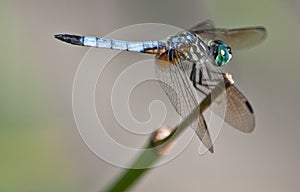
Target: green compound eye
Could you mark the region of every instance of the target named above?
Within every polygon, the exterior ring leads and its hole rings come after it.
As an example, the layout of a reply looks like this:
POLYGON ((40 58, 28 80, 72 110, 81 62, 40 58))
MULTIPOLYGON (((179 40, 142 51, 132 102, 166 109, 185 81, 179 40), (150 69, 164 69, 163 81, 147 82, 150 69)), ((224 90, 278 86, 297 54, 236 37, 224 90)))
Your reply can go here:
POLYGON ((218 49, 215 51, 215 64, 218 66, 222 66, 229 62, 232 57, 231 50, 224 42, 220 41, 216 41, 213 43, 216 43, 216 47, 214 48, 218 49))

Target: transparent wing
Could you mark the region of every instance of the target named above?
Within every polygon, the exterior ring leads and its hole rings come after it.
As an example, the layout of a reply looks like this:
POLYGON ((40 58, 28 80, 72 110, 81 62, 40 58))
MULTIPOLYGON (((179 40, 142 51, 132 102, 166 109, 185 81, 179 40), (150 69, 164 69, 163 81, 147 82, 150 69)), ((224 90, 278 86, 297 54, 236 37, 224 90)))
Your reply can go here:
MULTIPOLYGON (((210 93, 212 88, 223 79, 223 73, 216 69, 212 71, 213 66, 209 69, 200 69, 201 65, 205 66, 207 64, 201 64, 201 62, 207 62, 211 61, 204 57, 196 66, 198 66, 197 69, 193 67, 193 63, 187 61, 183 61, 177 60, 171 63, 167 62, 168 54, 167 52, 157 57, 156 74, 159 80, 159 82, 162 88, 166 93, 166 94, 176 110, 183 118, 187 117, 200 102, 204 98, 210 93), (191 74, 194 70, 198 71, 202 70, 203 83, 207 83, 206 85, 198 84, 194 85, 190 78, 191 74)), ((203 114, 199 112, 198 120, 191 122, 191 126, 195 131, 198 137, 209 150, 213 153, 213 148, 211 139, 203 114)), ((219 114, 221 114, 222 108, 225 115, 225 107, 226 103, 224 97, 218 97, 218 103, 211 106, 218 105, 219 114)), ((195 75, 199 78, 199 72, 195 75)))
MULTIPOLYGON (((249 102, 243 94, 238 90, 234 84, 230 84, 232 85, 226 87, 226 92, 225 90, 223 95, 217 96, 212 95, 212 100, 214 100, 210 107, 211 110, 220 117, 228 124, 234 128, 246 133, 249 133, 253 131, 255 127, 255 119, 254 112, 249 102)), ((198 90, 198 95, 203 96, 203 90, 206 90, 205 94, 208 94, 210 89, 211 90, 215 88, 213 83, 214 79, 219 79, 223 78, 224 74, 220 69, 215 67, 205 60, 201 62, 208 68, 206 72, 211 73, 211 77, 209 77, 209 73, 206 77, 208 76, 208 80, 203 80, 202 85, 197 84, 197 86, 202 92, 198 90), (207 91, 207 87, 203 86, 206 84, 210 85, 207 91)), ((225 84, 223 88, 225 89, 225 84)))
MULTIPOLYGON (((254 130, 255 126, 255 119, 254 112, 249 102, 246 98, 237 88, 237 87, 232 84, 226 90, 227 103, 225 116, 224 121, 234 128, 246 133, 250 133, 254 130)), ((217 105, 217 107, 211 109, 218 115, 221 116, 224 114, 219 114, 220 112, 217 105)))
POLYGON ((193 31, 191 32, 196 31, 210 29, 214 28, 214 24, 213 21, 209 20, 206 20, 194 26, 187 31, 193 31))
POLYGON ((179 98, 179 94, 177 94, 177 92, 173 89, 171 85, 168 84, 168 83, 161 80, 158 80, 159 83, 162 88, 169 99, 169 100, 178 114, 181 115, 183 113, 181 107, 181 103, 179 102, 181 102, 179 98))
MULTIPOLYGON (((210 97, 210 104, 209 109, 219 116, 221 119, 225 119, 225 116, 226 110, 228 106, 226 94, 226 89, 224 79, 224 74, 221 70, 220 68, 216 67, 208 57, 203 57, 199 62, 195 69, 196 73, 196 82, 194 86, 197 91, 197 93, 198 97, 202 100, 208 97, 210 97), (222 94, 218 94, 214 91, 217 87, 217 85, 219 90, 221 90, 222 94), (201 83, 197 80, 199 79, 200 79, 200 73, 202 77, 202 81, 201 83)), ((218 133, 221 127, 214 127, 215 132, 216 130, 218 133)))
MULTIPOLYGON (((177 61, 172 63, 166 62, 166 58, 168 53, 167 52, 157 57, 157 64, 155 68, 156 74, 160 84, 163 90, 164 90, 170 101, 178 113, 183 118, 187 117, 192 111, 199 103, 197 99, 191 83, 189 79, 189 74, 191 70, 191 63, 184 61, 177 61)), ((196 133, 199 138, 208 149, 213 153, 213 147, 211 138, 204 118, 202 113, 199 113, 198 120, 191 122, 190 126, 194 129, 196 133)))
POLYGON ((221 40, 223 41, 233 49, 242 49, 251 47, 256 45, 260 43, 265 39, 267 35, 267 30, 263 27, 251 27, 247 28, 227 29, 219 29, 215 28, 201 29, 200 30, 196 29, 191 31, 199 35, 207 44, 212 40, 221 40))

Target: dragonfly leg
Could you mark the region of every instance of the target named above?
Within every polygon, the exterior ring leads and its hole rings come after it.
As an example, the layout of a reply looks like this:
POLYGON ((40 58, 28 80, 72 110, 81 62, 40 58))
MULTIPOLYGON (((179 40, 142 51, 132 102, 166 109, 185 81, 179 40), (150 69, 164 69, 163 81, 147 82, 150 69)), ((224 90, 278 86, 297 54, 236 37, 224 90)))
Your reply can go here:
POLYGON ((196 84, 197 84, 196 79, 196 64, 194 63, 192 67, 192 70, 190 75, 190 79, 192 82, 194 87, 198 90, 199 90, 199 89, 196 84))
POLYGON ((190 75, 190 79, 194 84, 196 77, 196 64, 194 63, 192 67, 192 70, 190 75))
POLYGON ((208 79, 204 79, 203 74, 203 70, 201 66, 200 65, 199 72, 199 78, 198 82, 200 85, 205 87, 208 88, 211 86, 214 86, 207 83, 204 83, 204 81, 207 82, 209 80, 211 82, 215 81, 213 80, 211 75, 210 72, 210 70, 209 72, 207 68, 208 79))
POLYGON ((203 78, 203 75, 202 68, 200 65, 199 72, 199 81, 198 81, 200 85, 203 85, 203 80, 202 82, 203 78))
POLYGON ((196 69, 196 64, 194 63, 192 67, 192 70, 190 76, 190 80, 192 81, 193 85, 193 86, 196 90, 200 92, 206 96, 207 94, 202 90, 197 87, 197 84, 203 85, 202 84, 202 73, 200 69, 199 77, 199 81, 197 83, 196 75, 197 70, 196 69))
MULTIPOLYGON (((226 78, 226 74, 228 74, 220 71, 209 70, 211 69, 206 68, 208 77, 208 79, 202 79, 205 81, 210 81, 211 83, 215 82, 213 83, 217 83, 221 80, 219 79, 213 79, 211 74, 218 74, 223 76, 223 78, 226 78)), ((204 86, 209 87, 209 86, 213 87, 216 85, 212 84, 205 84, 207 85, 201 84, 204 86)))

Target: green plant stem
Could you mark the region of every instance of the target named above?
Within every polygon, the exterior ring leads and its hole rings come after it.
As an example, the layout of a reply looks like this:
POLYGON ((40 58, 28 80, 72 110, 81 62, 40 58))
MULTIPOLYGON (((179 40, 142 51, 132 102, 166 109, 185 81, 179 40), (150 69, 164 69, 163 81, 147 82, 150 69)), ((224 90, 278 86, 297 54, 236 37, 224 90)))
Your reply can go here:
MULTIPOLYGON (((126 170, 113 184, 106 190, 104 191, 116 192, 125 191, 136 182, 137 182, 140 177, 145 173, 146 173, 149 168, 146 168, 142 169, 126 169, 126 170)), ((160 156, 155 152, 152 150, 144 150, 139 156, 136 161, 132 164, 131 168, 138 167, 142 164, 145 167, 150 167, 158 160, 160 156)), ((146 145, 145 149, 150 148, 151 144, 147 146, 146 145)))
POLYGON ((141 176, 147 172, 150 168, 161 156, 158 152, 154 150, 148 150, 156 146, 163 147, 167 146, 170 142, 174 141, 198 116, 200 111, 202 114, 211 104, 217 98, 225 91, 223 82, 225 85, 226 90, 232 83, 226 78, 224 78, 224 83, 222 80, 203 101, 176 127, 168 137, 155 143, 151 142, 153 140, 151 139, 144 149, 149 149, 143 151, 139 156, 136 161, 132 164, 131 169, 126 169, 126 171, 113 183, 105 191, 113 192, 117 192, 124 191, 128 189, 135 183, 136 183, 141 176), (147 167, 149 168, 133 169, 140 167, 147 167))

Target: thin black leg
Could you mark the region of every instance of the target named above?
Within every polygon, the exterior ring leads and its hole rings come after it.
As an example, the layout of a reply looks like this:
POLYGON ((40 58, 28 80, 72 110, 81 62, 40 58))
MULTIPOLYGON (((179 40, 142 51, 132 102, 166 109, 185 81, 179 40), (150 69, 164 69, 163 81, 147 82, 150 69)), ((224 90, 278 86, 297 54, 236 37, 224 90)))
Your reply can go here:
MULTIPOLYGON (((192 82, 195 89, 205 95, 207 95, 205 92, 197 87, 196 72, 197 68, 196 70, 196 64, 193 64, 192 70, 190 75, 190 79, 192 82)), ((202 76, 202 72, 200 72, 201 74, 198 75, 200 75, 198 84, 203 85, 202 82, 202 76)))

